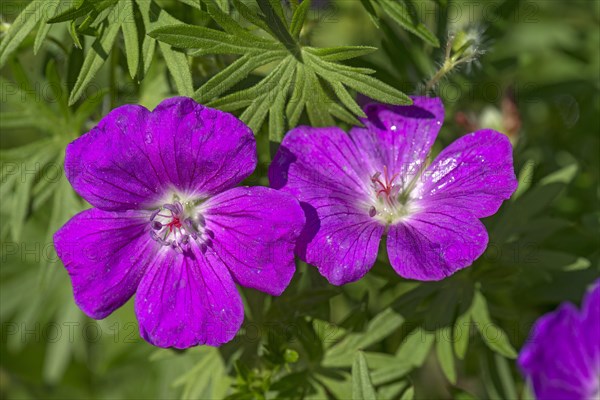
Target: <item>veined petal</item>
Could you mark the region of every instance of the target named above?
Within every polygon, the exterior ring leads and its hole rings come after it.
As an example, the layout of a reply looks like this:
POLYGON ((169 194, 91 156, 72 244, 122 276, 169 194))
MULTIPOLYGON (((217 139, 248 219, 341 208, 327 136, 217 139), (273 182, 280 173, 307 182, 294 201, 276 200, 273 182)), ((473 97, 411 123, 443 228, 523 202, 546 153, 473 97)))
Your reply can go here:
POLYGON ((239 187, 224 192, 211 198, 203 205, 207 228, 214 232, 213 244, 216 255, 227 267, 237 282, 243 286, 254 288, 273 295, 280 295, 288 285, 295 271, 294 252, 296 241, 304 225, 304 214, 297 200, 288 194, 265 187, 239 187))
POLYGON ((176 97, 161 102, 152 113, 147 126, 154 136, 150 155, 164 170, 169 182, 180 191, 201 196, 210 196, 235 186, 250 175, 256 167, 257 161, 256 141, 250 128, 231 114, 202 106, 190 98, 176 97))
POLYGON ((508 138, 501 133, 491 130, 482 130, 462 137, 454 142, 444 149, 427 169, 424 175, 415 187, 411 195, 421 206, 434 208, 445 205, 467 210, 477 217, 482 218, 494 214, 498 209, 504 200, 508 199, 516 189, 517 181, 514 172, 512 154, 512 147, 508 138))
POLYGON ((441 206, 434 209, 430 209, 419 212, 396 224, 389 227, 387 239, 387 247, 391 265, 398 274, 405 278, 425 281, 440 280, 469 265, 484 252, 488 242, 488 236, 484 226, 478 219, 468 212, 459 208, 441 206))
POLYGON ((297 253, 301 259, 316 266, 321 274, 332 284, 339 285, 355 281, 363 277, 371 268, 375 262, 380 241, 385 229, 383 225, 367 215, 353 211, 342 204, 336 204, 334 199, 329 205, 321 204, 317 210, 309 203, 301 203, 307 219, 305 230, 298 240, 297 253))
POLYGON ((362 153, 344 132, 338 128, 318 128, 300 127, 289 132, 284 139, 269 169, 269 176, 272 187, 291 194, 300 201, 306 217, 306 225, 297 243, 296 252, 301 259, 316 266, 319 270, 331 283, 339 285, 359 279, 371 268, 374 263, 384 226, 369 216, 372 199, 370 173, 362 153))
POLYGON ((228 271, 211 249, 203 254, 196 246, 182 254, 175 252, 168 248, 164 248, 150 265, 140 284, 135 301, 135 308, 141 335, 148 342, 156 346, 165 348, 172 347, 181 349, 203 344, 217 346, 229 341, 235 336, 243 321, 244 312, 241 298, 228 271))
POLYGON ((147 213, 136 211, 112 212, 90 209, 77 214, 54 234, 54 244, 58 255, 65 266, 71 278, 75 300, 81 309, 89 316, 96 319, 102 319, 124 304, 135 292, 147 266, 157 250, 157 243, 149 238, 147 213))
MULTIPOLYGON (((598 340, 600 337, 600 279, 596 280, 586 295, 583 302, 582 309, 582 335, 584 336, 583 341, 585 342, 591 365, 596 365, 599 375, 600 373, 600 340, 598 340)), ((598 389, 600 389, 600 374, 598 377, 598 389)))
POLYGON ((350 131, 350 135, 357 148, 361 150, 370 175, 384 170, 384 165, 391 174, 399 174, 399 179, 403 179, 405 185, 411 177, 420 172, 440 129, 444 119, 444 107, 439 98, 413 97, 413 106, 396 106, 374 103, 365 106, 366 119, 361 119, 366 128, 354 128, 350 131))
POLYGON ((199 197, 208 196, 234 186, 251 174, 256 165, 256 144, 251 130, 231 114, 205 107, 188 98, 178 97, 164 100, 152 113, 138 105, 126 105, 113 110, 93 129, 67 146, 65 164, 66 174, 75 190, 94 206, 107 210, 137 209, 155 205, 164 200, 165 193, 174 190, 187 195, 199 197))
POLYGON ((571 303, 565 303, 560 306, 558 310, 544 316, 537 321, 530 337, 519 355, 518 363, 524 373, 531 380, 537 399, 552 399, 559 398, 588 400, 598 387, 598 364, 594 364, 589 357, 591 348, 582 339, 585 334, 578 311, 571 303))
POLYGON ((317 128, 303 126, 291 130, 285 137, 269 168, 269 176, 271 187, 283 190, 293 195, 301 201, 305 201, 313 195, 315 191, 331 193, 349 199, 363 199, 368 196, 370 180, 360 151, 355 146, 346 133, 337 127, 317 128))

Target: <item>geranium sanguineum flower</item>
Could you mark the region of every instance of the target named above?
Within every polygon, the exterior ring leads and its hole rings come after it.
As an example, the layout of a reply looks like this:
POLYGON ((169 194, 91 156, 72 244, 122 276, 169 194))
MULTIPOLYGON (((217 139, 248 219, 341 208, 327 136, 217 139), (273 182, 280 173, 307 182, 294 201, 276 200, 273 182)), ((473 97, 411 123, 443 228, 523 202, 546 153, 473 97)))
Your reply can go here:
POLYGON ((269 170, 271 186, 291 194, 300 200, 307 219, 306 226, 298 241, 296 251, 300 258, 313 265, 333 284, 339 285, 360 279, 374 264, 382 236, 387 233, 387 250, 392 267, 402 277, 421 280, 439 280, 470 264, 484 252, 488 241, 486 229, 479 219, 494 214, 504 200, 509 198, 517 186, 512 163, 512 147, 506 135, 490 130, 482 130, 462 137, 443 150, 429 166, 425 162, 444 119, 444 110, 439 98, 416 97, 412 106, 391 106, 370 103, 365 108, 364 128, 355 127, 348 134, 336 127, 319 128, 299 127, 286 134, 269 170))
POLYGON ((74 189, 94 207, 73 217, 54 236, 55 247, 71 278, 76 303, 91 318, 102 319, 120 307, 135 293, 135 311, 143 338, 156 346, 183 348, 199 344, 218 345, 231 340, 239 329, 243 320, 243 304, 234 282, 278 296, 285 289, 294 273, 293 248, 305 219, 296 199, 282 192, 262 187, 234 187, 254 171, 257 161, 256 143, 251 130, 232 115, 202 106, 188 98, 173 98, 164 101, 152 112, 138 105, 126 105, 113 110, 92 130, 68 145, 66 152, 65 171, 74 189))
POLYGON ((581 311, 570 303, 564 303, 555 311, 541 317, 536 323, 526 344, 519 355, 518 362, 526 377, 531 381, 535 395, 538 400, 600 400, 600 280, 598 280, 584 298, 581 311))

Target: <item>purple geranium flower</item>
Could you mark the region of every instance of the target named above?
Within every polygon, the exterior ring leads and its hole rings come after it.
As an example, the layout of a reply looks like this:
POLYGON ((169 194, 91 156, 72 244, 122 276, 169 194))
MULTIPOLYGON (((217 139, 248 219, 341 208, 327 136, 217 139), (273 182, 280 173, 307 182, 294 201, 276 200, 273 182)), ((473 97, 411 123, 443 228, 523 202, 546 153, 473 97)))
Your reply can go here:
POLYGON ((415 97, 413 106, 366 105, 365 110, 368 117, 362 121, 366 128, 353 128, 348 135, 336 127, 321 128, 299 127, 288 133, 274 159, 269 172, 271 186, 298 197, 305 212, 307 224, 298 241, 296 251, 300 258, 318 267, 320 272, 333 284, 339 285, 360 279, 374 264, 382 235, 387 233, 387 247, 391 265, 401 277, 422 280, 439 280, 470 264, 484 252, 488 241, 486 229, 479 219, 494 214, 504 200, 509 198, 517 186, 512 163, 512 147, 506 135, 490 130, 482 130, 460 138, 449 146, 427 167, 426 160, 444 118, 443 105, 438 98, 415 97))
POLYGON ((537 400, 585 400, 600 399, 600 280, 598 280, 584 298, 581 312, 571 303, 563 303, 559 309, 540 318, 536 323, 529 339, 519 355, 518 363, 524 373, 531 381, 537 400))
POLYGON ((243 320, 243 304, 234 282, 275 295, 280 295, 289 283, 294 272, 293 247, 304 223, 304 216, 297 201, 286 193, 263 187, 234 187, 254 171, 257 161, 256 144, 251 130, 232 115, 202 106, 188 98, 174 98, 163 101, 152 113, 139 105, 126 105, 113 110, 91 131, 67 146, 65 165, 66 173, 75 190, 94 207, 73 217, 54 236, 55 247, 71 278, 76 302, 91 318, 102 319, 121 306, 136 292, 135 309, 143 338, 156 346, 183 348, 200 344, 219 345, 233 339, 243 320))

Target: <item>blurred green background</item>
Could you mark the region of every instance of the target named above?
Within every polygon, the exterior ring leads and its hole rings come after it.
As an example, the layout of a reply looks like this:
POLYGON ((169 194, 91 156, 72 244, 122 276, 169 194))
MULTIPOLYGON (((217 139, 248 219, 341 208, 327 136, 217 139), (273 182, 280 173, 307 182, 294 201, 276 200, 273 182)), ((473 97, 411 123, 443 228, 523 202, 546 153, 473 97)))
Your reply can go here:
MULTIPOLYGON (((131 302, 104 320, 98 322, 85 317, 74 304, 68 276, 53 250, 51 236, 70 216, 87 207, 62 175, 62 164, 65 145, 91 128, 114 106, 137 102, 149 108, 178 92, 177 84, 158 50, 142 82, 133 81, 128 73, 124 40, 118 36, 111 54, 79 101, 68 107, 65 100, 85 54, 74 47, 69 22, 54 25, 34 56, 35 38, 43 23, 26 36, 0 69, 1 228, 0 316, 2 340, 0 346, 0 395, 5 399, 68 398, 116 399, 121 398, 352 398, 352 365, 359 350, 363 351, 378 398, 456 399, 531 398, 513 360, 526 337, 534 319, 563 301, 579 302, 588 284, 599 276, 600 68, 600 1, 570 1, 411 1, 413 17, 425 23, 442 44, 437 49, 399 26, 392 17, 372 18, 360 0, 337 0, 313 8, 303 29, 302 39, 313 46, 370 45, 380 50, 347 63, 374 69, 378 79, 409 94, 418 93, 443 60, 444 47, 450 32, 475 31, 484 51, 476 61, 446 76, 430 94, 443 98, 447 117, 433 152, 478 127, 490 127, 508 134, 514 146, 519 189, 496 215, 485 220, 490 232, 489 250, 471 267, 441 282, 421 283, 406 281, 393 274, 383 248, 374 269, 360 282, 333 288, 311 267, 301 263, 289 289, 278 299, 245 288, 246 322, 236 340, 219 349, 203 347, 182 351, 157 349, 140 340, 131 302), (467 329, 473 321, 486 329, 467 329)), ((232 61, 225 56, 188 57, 194 87, 198 87, 232 61)), ((160 7, 182 22, 207 25, 211 19, 187 1, 157 1, 160 7)), ((264 128, 257 133, 260 166, 247 183, 268 186, 266 172, 274 146, 264 128)), ((27 1, 3 1, 0 7, 2 41, 27 1)), ((255 72, 249 82, 263 74, 269 67, 255 72)))

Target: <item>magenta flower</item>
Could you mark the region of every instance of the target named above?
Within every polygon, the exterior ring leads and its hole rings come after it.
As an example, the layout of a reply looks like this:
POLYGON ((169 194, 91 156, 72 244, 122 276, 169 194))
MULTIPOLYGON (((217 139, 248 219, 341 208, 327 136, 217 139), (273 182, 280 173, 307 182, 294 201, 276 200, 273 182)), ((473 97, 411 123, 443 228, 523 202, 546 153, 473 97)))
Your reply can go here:
POLYGON ((387 250, 392 267, 404 278, 423 280, 439 280, 470 264, 484 252, 488 241, 486 229, 479 219, 494 214, 504 200, 509 198, 517 186, 512 163, 512 148, 507 136, 491 130, 482 130, 460 138, 449 146, 428 166, 426 160, 444 118, 443 106, 439 99, 416 97, 412 106, 391 106, 371 104, 364 107, 368 118, 363 120, 365 128, 353 128, 348 135, 336 127, 321 128, 299 127, 288 133, 274 159, 269 172, 271 186, 291 194, 300 200, 307 219, 306 226, 298 241, 296 251, 300 258, 313 265, 333 284, 340 285, 360 279, 374 264, 382 236, 387 233, 387 250))
POLYGON ((136 292, 135 309, 142 337, 156 346, 183 348, 200 344, 219 345, 233 339, 243 320, 243 304, 234 282, 275 295, 280 295, 289 283, 294 272, 293 248, 304 223, 303 213, 296 200, 285 193, 264 187, 234 187, 253 172, 257 164, 256 144, 251 130, 232 115, 202 106, 187 98, 173 98, 164 101, 152 112, 138 105, 126 105, 113 110, 91 131, 67 146, 65 168, 73 188, 94 207, 75 216, 54 235, 55 247, 71 278, 76 303, 91 318, 102 319, 121 306, 136 292))
POLYGON ((591 400, 600 398, 600 280, 597 280, 584 298, 581 312, 570 303, 564 303, 555 311, 545 315, 536 322, 529 339, 519 355, 518 364, 525 375, 532 383, 535 395, 538 400, 591 400))

